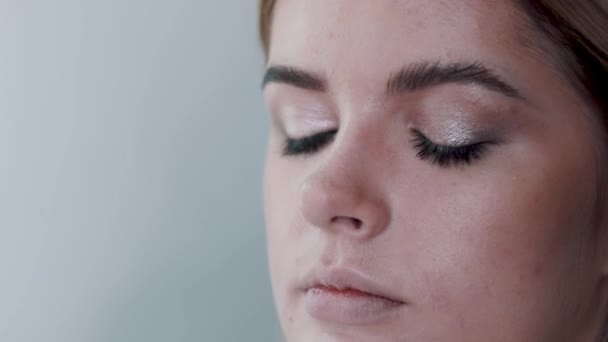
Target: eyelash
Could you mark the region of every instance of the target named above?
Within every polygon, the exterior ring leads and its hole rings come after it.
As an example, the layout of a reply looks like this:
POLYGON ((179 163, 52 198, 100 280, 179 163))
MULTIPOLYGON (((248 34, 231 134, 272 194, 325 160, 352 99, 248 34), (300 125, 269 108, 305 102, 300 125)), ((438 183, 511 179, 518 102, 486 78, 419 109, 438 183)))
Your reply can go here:
POLYGON ((312 154, 318 151, 333 140, 337 130, 330 130, 332 131, 323 132, 299 139, 287 138, 283 150, 283 156, 290 156, 312 154))
POLYGON ((417 155, 421 160, 425 160, 435 165, 442 167, 456 166, 462 164, 471 164, 472 162, 480 159, 485 151, 488 143, 486 142, 481 142, 460 146, 450 146, 440 145, 433 142, 425 136, 419 131, 413 130, 414 138, 410 141, 415 144, 414 147, 417 151, 417 155))
MULTIPOLYGON (((456 166, 462 164, 469 164, 474 161, 480 159, 485 151, 487 143, 482 142, 461 146, 447 146, 434 143, 420 132, 416 130, 412 130, 414 137, 411 141, 417 151, 417 157, 430 163, 442 167, 456 166)), ((312 154, 319 151, 334 139, 337 130, 333 130, 298 139, 287 138, 283 150, 283 156, 292 156, 312 154)))

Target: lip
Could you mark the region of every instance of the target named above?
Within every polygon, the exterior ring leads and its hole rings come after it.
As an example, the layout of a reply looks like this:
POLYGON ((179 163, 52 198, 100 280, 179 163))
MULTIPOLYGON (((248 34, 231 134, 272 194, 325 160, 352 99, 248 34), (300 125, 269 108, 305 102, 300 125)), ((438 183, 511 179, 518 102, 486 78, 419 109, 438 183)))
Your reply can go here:
POLYGON ((362 272, 346 268, 317 269, 306 276, 303 288, 305 308, 309 315, 318 320, 341 324, 360 325, 377 323, 390 318, 398 310, 406 304, 404 300, 386 288, 378 281, 362 272))

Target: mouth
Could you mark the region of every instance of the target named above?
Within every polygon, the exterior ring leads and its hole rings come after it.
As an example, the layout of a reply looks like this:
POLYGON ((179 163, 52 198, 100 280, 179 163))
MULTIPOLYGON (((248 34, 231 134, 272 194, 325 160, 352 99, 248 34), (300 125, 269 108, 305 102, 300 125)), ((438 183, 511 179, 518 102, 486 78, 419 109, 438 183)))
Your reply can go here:
POLYGON ((378 323, 389 319, 396 314, 399 309, 406 305, 404 301, 385 289, 378 282, 363 274, 352 270, 335 268, 331 270, 319 271, 310 276, 309 286, 303 287, 305 308, 310 316, 318 320, 333 323, 353 325, 362 325, 378 323))

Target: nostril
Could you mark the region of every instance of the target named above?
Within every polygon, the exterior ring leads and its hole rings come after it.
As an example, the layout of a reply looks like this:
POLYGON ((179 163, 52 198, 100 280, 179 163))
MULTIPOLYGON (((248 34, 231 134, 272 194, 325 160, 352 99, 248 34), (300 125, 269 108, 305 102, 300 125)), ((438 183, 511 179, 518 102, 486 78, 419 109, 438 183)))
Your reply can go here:
POLYGON ((332 218, 331 221, 332 224, 342 222, 350 225, 357 230, 359 230, 363 224, 363 221, 359 219, 351 217, 338 216, 332 218))

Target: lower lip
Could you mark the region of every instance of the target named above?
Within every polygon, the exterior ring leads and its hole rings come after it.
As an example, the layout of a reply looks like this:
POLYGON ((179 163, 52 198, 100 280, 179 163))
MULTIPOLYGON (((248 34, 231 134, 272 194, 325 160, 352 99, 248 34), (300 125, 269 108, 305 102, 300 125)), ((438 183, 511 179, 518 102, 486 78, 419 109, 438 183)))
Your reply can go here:
POLYGON ((341 324, 360 325, 378 323, 390 317, 403 303, 377 296, 368 293, 350 289, 340 290, 333 288, 318 286, 307 290, 305 294, 305 306, 306 310, 310 315, 318 320, 341 324))

